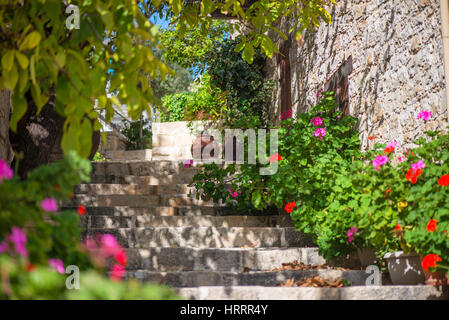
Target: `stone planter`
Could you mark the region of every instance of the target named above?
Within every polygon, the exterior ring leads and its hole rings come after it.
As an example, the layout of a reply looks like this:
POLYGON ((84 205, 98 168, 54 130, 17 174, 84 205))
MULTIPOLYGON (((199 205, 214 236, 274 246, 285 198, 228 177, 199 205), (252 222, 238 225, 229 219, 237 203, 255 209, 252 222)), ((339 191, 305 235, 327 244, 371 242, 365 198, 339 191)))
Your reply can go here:
POLYGON ((375 249, 373 248, 361 248, 363 249, 357 248, 357 254, 360 261, 361 266, 364 267, 371 265, 372 265, 375 263, 376 259, 375 249))
POLYGON ((412 285, 423 284, 425 281, 425 275, 423 270, 421 266, 421 259, 419 255, 415 253, 406 254, 401 251, 397 251, 397 252, 385 254, 384 258, 388 264, 388 268, 391 280, 393 285, 412 285))

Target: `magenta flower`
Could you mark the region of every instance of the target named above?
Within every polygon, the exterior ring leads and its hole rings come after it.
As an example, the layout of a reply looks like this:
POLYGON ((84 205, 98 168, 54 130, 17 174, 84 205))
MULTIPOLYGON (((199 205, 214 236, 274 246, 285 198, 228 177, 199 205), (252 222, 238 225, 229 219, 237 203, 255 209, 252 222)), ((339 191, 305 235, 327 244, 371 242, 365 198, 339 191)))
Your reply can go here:
POLYGON ((378 155, 372 162, 373 166, 377 171, 379 167, 380 167, 388 162, 389 162, 389 157, 384 155, 378 155))
POLYGON ((112 268, 110 274, 110 278, 115 281, 120 281, 125 273, 125 269, 122 265, 118 264, 115 264, 112 268))
POLYGON ((58 211, 58 207, 56 199, 52 198, 45 198, 45 199, 41 201, 41 207, 47 212, 56 212, 58 211))
POLYGON ((1 159, 0 160, 0 184, 2 183, 3 179, 9 180, 12 179, 13 175, 13 171, 12 170, 6 162, 1 159))
POLYGON ((290 108, 289 110, 285 111, 282 113, 281 114, 280 118, 281 120, 285 120, 289 118, 291 118, 292 114, 292 109, 290 108))
POLYGON ((323 138, 326 134, 326 132, 324 128, 319 128, 317 129, 316 129, 313 135, 320 138, 322 140, 323 138))
POLYGON ((121 250, 121 248, 116 239, 113 235, 109 234, 104 234, 101 238, 101 247, 105 256, 112 256, 116 254, 117 252, 121 250))
POLYGON ((348 239, 348 243, 349 241, 350 243, 354 240, 354 236, 355 236, 358 230, 355 226, 348 229, 347 235, 348 239))
POLYGON ((403 162, 404 160, 403 156, 399 156, 397 159, 399 163, 403 162))
POLYGON ((192 165, 193 164, 193 160, 187 160, 184 165, 185 165, 186 168, 189 168, 191 164, 192 165))
POLYGON ((417 119, 422 119, 426 121, 430 119, 432 116, 432 112, 430 111, 421 111, 417 117, 417 119))
POLYGON ((11 233, 7 233, 6 236, 6 240, 11 243, 14 243, 16 252, 20 255, 24 257, 28 257, 28 253, 26 247, 27 240, 26 233, 25 231, 17 227, 13 227, 11 233))
POLYGON ((318 90, 316 94, 316 95, 318 99, 319 95, 324 91, 321 89, 319 90, 318 90))
POLYGON ((238 196, 238 195, 237 191, 232 190, 234 189, 229 189, 229 191, 230 195, 234 198, 238 196))
POLYGON ((0 243, 0 254, 6 252, 8 249, 8 244, 4 241, 5 242, 0 243))
POLYGON ((49 259, 49 261, 48 262, 51 267, 61 274, 65 274, 65 270, 64 265, 62 261, 63 260, 57 259, 49 259))
POLYGON ((425 167, 425 163, 421 160, 418 161, 418 162, 411 164, 411 169, 415 171, 419 170, 420 169, 424 169, 425 167))
POLYGON ((311 124, 312 122, 314 126, 319 126, 323 124, 322 118, 318 117, 314 117, 316 118, 312 118, 310 121, 311 124))

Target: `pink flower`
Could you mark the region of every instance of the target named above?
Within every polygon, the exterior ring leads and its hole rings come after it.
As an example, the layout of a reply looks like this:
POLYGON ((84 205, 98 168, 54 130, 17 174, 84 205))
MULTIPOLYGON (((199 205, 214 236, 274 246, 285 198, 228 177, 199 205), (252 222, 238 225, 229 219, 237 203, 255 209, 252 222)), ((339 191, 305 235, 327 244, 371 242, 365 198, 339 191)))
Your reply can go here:
POLYGON ((0 254, 6 252, 8 249, 8 244, 4 241, 5 242, 0 243, 0 254))
POLYGON ((13 175, 13 171, 12 170, 6 162, 1 159, 0 160, 0 184, 2 183, 3 179, 7 179, 8 180, 12 179, 13 175))
POLYGON ((411 169, 414 171, 416 171, 420 169, 424 169, 425 167, 424 161, 420 160, 418 162, 411 164, 411 169))
POLYGON ((101 247, 105 256, 112 256, 116 254, 117 252, 121 250, 121 248, 116 239, 113 235, 109 234, 103 234, 101 238, 101 247))
POLYGON ((121 281, 122 278, 125 273, 125 269, 122 265, 118 264, 115 264, 112 268, 110 274, 110 278, 114 281, 121 281))
POLYGON ((319 90, 318 90, 316 94, 316 95, 318 99, 319 95, 324 91, 321 89, 319 90))
POLYGON ((320 138, 322 140, 323 138, 326 134, 326 132, 324 128, 319 128, 317 129, 316 129, 313 135, 320 138))
POLYGON ((397 159, 399 163, 403 162, 404 158, 401 156, 397 158, 397 159))
POLYGON ((376 171, 380 167, 388 162, 389 162, 389 160, 388 156, 382 155, 378 155, 372 162, 373 165, 376 171))
POLYGON ((234 198, 238 196, 238 195, 237 191, 232 190, 234 189, 229 189, 229 191, 230 195, 234 198))
POLYGON ((58 211, 58 207, 56 199, 52 198, 47 198, 41 201, 41 206, 45 211, 50 212, 56 212, 58 211))
POLYGON ((347 235, 348 237, 348 242, 352 242, 354 240, 353 238, 356 234, 358 230, 355 226, 348 229, 347 235))
POLYGON ((57 259, 49 259, 49 261, 48 262, 51 267, 61 274, 65 274, 65 270, 64 265, 62 261, 63 260, 57 259))
POLYGON ((192 165, 193 164, 193 160, 187 160, 184 165, 185 165, 186 168, 189 168, 191 164, 192 165))
POLYGON ((426 121, 430 119, 432 116, 432 112, 430 111, 421 111, 417 117, 417 119, 422 119, 426 121))
POLYGON ((6 236, 6 240, 10 242, 10 243, 14 243, 16 252, 20 255, 24 257, 28 257, 28 253, 26 247, 25 248, 27 241, 26 232, 23 230, 17 227, 13 227, 11 233, 7 233, 6 236))
POLYGON ((312 122, 314 126, 319 126, 323 124, 322 118, 318 117, 314 117, 316 118, 312 118, 310 121, 311 124, 312 122))
POLYGON ((285 111, 282 113, 281 114, 280 119, 283 120, 290 118, 291 118, 292 114, 292 109, 290 108, 289 110, 285 111))

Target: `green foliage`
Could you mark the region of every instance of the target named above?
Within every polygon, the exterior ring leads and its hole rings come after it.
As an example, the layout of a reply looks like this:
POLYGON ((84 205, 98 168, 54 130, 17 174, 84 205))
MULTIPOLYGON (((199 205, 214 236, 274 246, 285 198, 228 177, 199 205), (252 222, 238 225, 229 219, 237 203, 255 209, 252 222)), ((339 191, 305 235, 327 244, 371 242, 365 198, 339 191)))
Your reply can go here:
POLYGON ((106 159, 101 153, 97 151, 94 156, 92 160, 94 162, 101 162, 106 161, 106 159))
POLYGON ((211 120, 216 121, 219 119, 226 113, 227 109, 224 96, 219 89, 211 88, 210 82, 210 78, 208 74, 204 74, 201 78, 192 92, 186 92, 165 96, 162 100, 162 105, 160 109, 162 113, 161 118, 162 123, 163 122, 202 120, 211 120))
MULTIPOLYGON (((269 118, 268 110, 271 103, 272 81, 265 79, 264 70, 266 58, 257 49, 253 55, 252 63, 248 64, 236 50, 239 42, 238 40, 225 39, 227 40, 215 44, 214 50, 211 51, 208 56, 208 71, 211 77, 211 86, 218 88, 225 93, 228 107, 230 111, 226 118, 226 124, 230 127, 236 127, 234 123, 235 119, 247 119, 253 116, 258 116, 263 126, 267 126, 269 118)), ((242 122, 238 128, 247 128, 248 125, 241 126, 242 122)))
POLYGON ((172 290, 167 287, 154 284, 149 284, 141 285, 135 280, 119 282, 115 282, 108 279, 98 271, 91 270, 80 273, 80 288, 70 290, 66 288, 66 279, 70 274, 63 275, 45 265, 36 265, 33 269, 29 269, 29 263, 26 259, 11 257, 5 254, 0 254, 0 299, 23 300, 59 300, 63 299, 76 300, 177 300, 181 298, 172 290))
MULTIPOLYGON (((404 238, 414 249, 417 252, 424 256, 428 254, 437 254, 444 260, 440 263, 449 268, 449 236, 447 232, 449 231, 449 187, 443 185, 439 185, 438 181, 442 175, 449 175, 449 134, 441 135, 437 132, 429 132, 428 134, 431 138, 427 141, 423 138, 418 139, 415 143, 419 146, 413 150, 414 155, 409 156, 408 163, 416 162, 419 160, 423 160, 426 166, 423 170, 423 174, 418 179, 416 184, 410 185, 410 189, 405 199, 408 203, 407 214, 404 220, 405 230, 404 238), (435 231, 431 232, 427 231, 427 225, 431 219, 437 220, 437 226, 435 231)), ((404 172, 402 178, 404 180, 404 172)))
POLYGON ((59 201, 67 200, 73 191, 74 186, 90 179, 90 162, 77 156, 73 151, 66 156, 64 160, 48 166, 41 166, 30 173, 26 180, 22 181, 16 176, 10 180, 4 180, 0 185, 0 233, 0 239, 4 239, 6 234, 14 227, 27 228, 27 236, 29 240, 28 249, 31 263, 47 263, 48 258, 58 258, 69 264, 76 264, 80 266, 89 266, 90 262, 80 250, 78 246, 80 239, 79 218, 78 214, 72 211, 59 211, 58 213, 46 212, 41 208, 41 201, 47 198, 54 198, 59 201))
MULTIPOLYGON (((61 146, 64 152, 75 150, 85 158, 90 154, 92 133, 101 127, 94 106, 98 100, 97 110, 106 110, 106 118, 109 122, 114 114, 113 105, 126 105, 130 116, 136 121, 144 110, 150 113, 149 104, 157 101, 146 77, 155 78, 159 75, 163 81, 166 76, 175 73, 153 55, 153 49, 159 47, 160 39, 158 28, 151 24, 146 13, 164 11, 178 24, 180 37, 189 29, 200 30, 200 34, 206 35, 213 25, 213 19, 210 14, 215 11, 227 12, 239 20, 250 22, 256 27, 247 36, 243 37, 238 49, 243 51, 245 61, 252 62, 254 48, 261 47, 263 52, 270 57, 277 48, 265 34, 269 28, 277 30, 274 26, 281 16, 294 16, 299 26, 296 30, 300 33, 304 28, 318 25, 321 20, 330 22, 330 17, 324 7, 335 0, 257 1, 245 8, 239 0, 217 2, 209 0, 186 2, 180 0, 160 1, 132 1, 98 0, 86 1, 74 0, 69 2, 78 6, 80 15, 80 29, 66 29, 66 19, 60 19, 66 10, 60 0, 25 1, 0 0, 0 37, 2 41, 0 48, 1 69, 0 88, 13 91, 13 107, 10 124, 11 130, 16 131, 18 122, 26 112, 30 104, 25 97, 29 92, 39 112, 48 100, 54 87, 56 97, 55 106, 58 113, 66 119, 61 146), (118 91, 118 95, 107 95, 107 83, 111 92, 118 91), (96 120, 93 126, 86 116, 96 120)), ((230 31, 240 33, 240 24, 231 25, 230 31)))
POLYGON ((167 95, 172 94, 183 92, 188 90, 193 81, 192 76, 189 71, 175 62, 168 62, 164 55, 164 51, 160 50, 155 51, 155 56, 160 59, 165 63, 173 70, 175 71, 176 75, 170 75, 166 76, 164 82, 160 76, 159 76, 154 79, 152 79, 150 84, 152 88, 154 96, 159 99, 167 95))
POLYGON ((191 68, 200 71, 204 71, 207 63, 206 57, 210 54, 214 47, 215 43, 220 42, 226 37, 229 29, 229 23, 219 20, 212 22, 207 32, 203 30, 195 28, 188 28, 181 36, 179 24, 175 24, 170 28, 161 32, 161 42, 166 49, 164 57, 166 61, 173 62, 186 68, 191 68))
MULTIPOLYGON (((326 197, 331 191, 328 187, 332 182, 336 174, 331 169, 338 166, 348 167, 353 157, 359 154, 359 144, 357 132, 354 128, 356 119, 348 116, 342 116, 341 112, 335 110, 337 106, 330 94, 325 94, 325 98, 309 112, 298 116, 296 120, 291 119, 283 120, 278 131, 279 147, 278 153, 283 158, 278 163, 278 171, 272 175, 260 175, 259 170, 262 166, 259 161, 254 165, 246 163, 237 166, 232 164, 222 169, 214 164, 203 165, 204 171, 197 174, 191 184, 199 191, 197 197, 211 198, 216 202, 221 199, 226 202, 232 203, 237 200, 236 207, 244 210, 251 208, 258 210, 263 210, 273 205, 281 209, 287 202, 296 201, 301 210, 295 215, 291 215, 294 219, 302 214, 309 214, 309 210, 319 210, 327 206, 326 197), (326 137, 322 140, 312 135, 317 127, 310 123, 310 119, 317 116, 321 117, 326 128, 326 137), (237 190, 242 193, 233 198, 230 193, 228 189, 237 190)), ((252 117, 249 122, 256 126, 260 126, 260 120, 256 117, 252 117)), ((245 160, 248 154, 248 143, 242 141, 245 145, 245 160)))
POLYGON ((127 145, 127 150, 133 150, 152 149, 152 129, 148 128, 149 120, 147 119, 140 119, 142 120, 133 121, 125 124, 125 128, 121 130, 121 133, 128 138, 127 145))

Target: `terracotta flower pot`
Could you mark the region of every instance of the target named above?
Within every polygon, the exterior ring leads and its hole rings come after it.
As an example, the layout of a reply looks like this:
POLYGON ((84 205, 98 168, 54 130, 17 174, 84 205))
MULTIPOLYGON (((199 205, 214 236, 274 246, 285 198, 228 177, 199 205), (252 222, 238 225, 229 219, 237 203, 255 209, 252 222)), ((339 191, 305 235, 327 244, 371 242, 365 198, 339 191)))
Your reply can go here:
POLYGON ((423 270, 421 266, 421 259, 419 255, 415 253, 405 254, 401 251, 397 251, 397 252, 385 254, 384 258, 388 264, 388 268, 391 280, 393 285, 412 285, 423 284, 425 281, 425 275, 423 270))
POLYGON ((443 285, 449 285, 448 273, 446 272, 443 277, 443 273, 439 272, 436 272, 424 271, 425 275, 425 284, 428 285, 436 286, 443 285))

